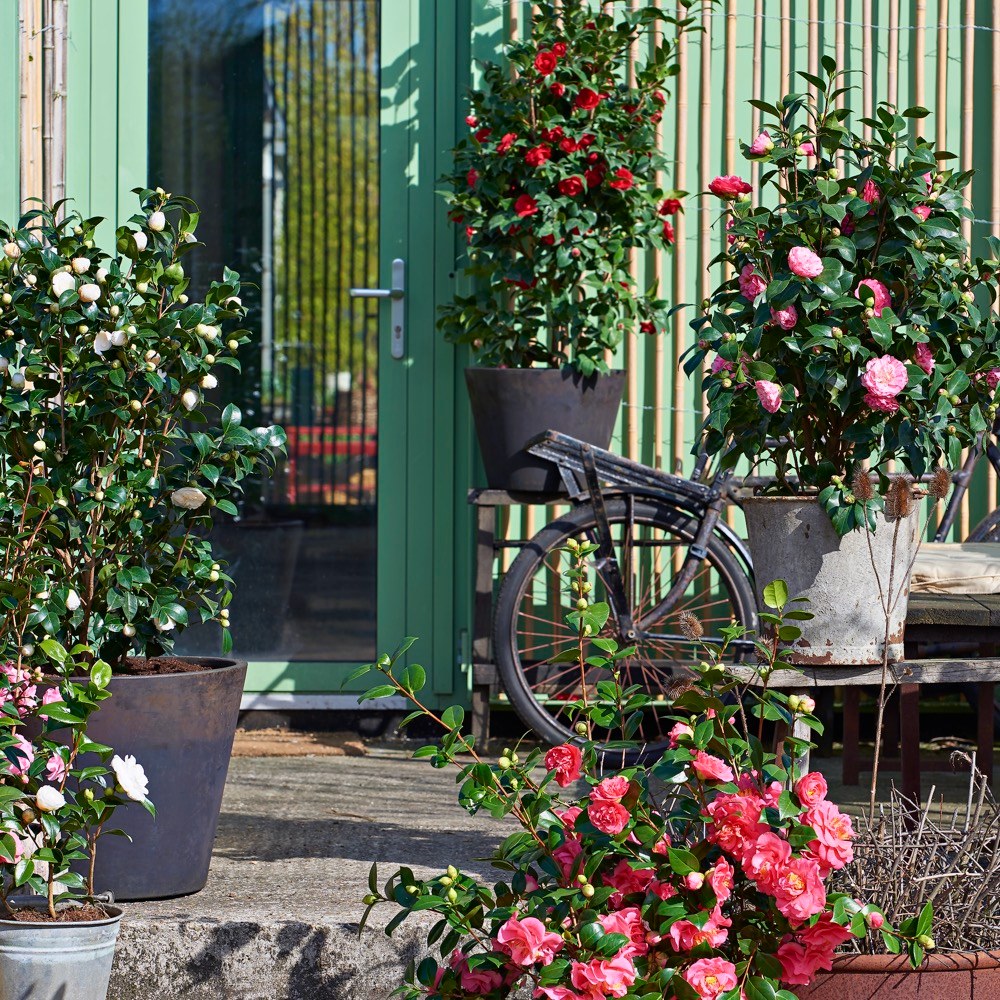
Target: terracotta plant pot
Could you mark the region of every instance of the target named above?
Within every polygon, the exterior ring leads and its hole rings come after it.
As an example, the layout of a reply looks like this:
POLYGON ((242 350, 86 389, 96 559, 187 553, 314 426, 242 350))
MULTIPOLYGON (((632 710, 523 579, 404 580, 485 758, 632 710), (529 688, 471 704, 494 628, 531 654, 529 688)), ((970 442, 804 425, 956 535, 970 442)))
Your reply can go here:
POLYGON ((894 1000, 1000 1000, 1000 951, 930 954, 919 969, 911 969, 904 955, 846 955, 835 958, 832 972, 820 974, 809 987, 792 987, 800 1000, 873 1000, 878 997, 894 1000))
POLYGON ((559 431, 601 448, 609 445, 625 388, 625 373, 620 371, 585 378, 578 373, 564 369, 513 369, 467 368, 465 374, 475 426, 489 487, 508 491, 558 493, 563 489, 558 469, 551 463, 524 452, 524 445, 547 430, 559 431))

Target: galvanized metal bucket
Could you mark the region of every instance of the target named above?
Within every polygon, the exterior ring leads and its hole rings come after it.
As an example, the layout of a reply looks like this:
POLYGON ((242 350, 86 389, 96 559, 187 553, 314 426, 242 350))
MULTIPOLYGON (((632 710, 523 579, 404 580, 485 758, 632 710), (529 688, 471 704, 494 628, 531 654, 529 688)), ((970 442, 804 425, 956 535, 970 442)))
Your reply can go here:
MULTIPOLYGON (((58 923, 28 922, 0 919, 0 1000, 106 1000, 115 946, 122 914, 121 908, 105 905, 109 916, 104 920, 58 923)), ((45 909, 46 901, 40 897, 12 898, 12 905, 45 909)))
POLYGON ((899 530, 879 513, 875 533, 857 529, 840 538, 817 499, 767 496, 743 500, 753 564, 758 607, 764 611, 762 589, 774 579, 785 579, 791 596, 807 596, 809 604, 800 606, 815 616, 811 621, 795 622, 804 634, 791 644, 793 662, 802 665, 868 665, 882 662, 886 625, 880 590, 888 592, 895 538, 895 566, 889 630, 889 662, 903 659, 903 637, 909 593, 909 571, 917 544, 918 512, 899 522, 899 530))

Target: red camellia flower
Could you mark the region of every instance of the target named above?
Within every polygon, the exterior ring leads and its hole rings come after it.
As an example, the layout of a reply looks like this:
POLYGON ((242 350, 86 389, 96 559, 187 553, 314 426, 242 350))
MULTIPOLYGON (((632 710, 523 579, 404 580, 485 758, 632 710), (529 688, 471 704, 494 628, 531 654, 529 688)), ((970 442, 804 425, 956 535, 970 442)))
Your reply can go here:
POLYGON ((562 58, 567 53, 567 46, 565 42, 555 42, 552 47, 553 52, 557 57, 562 58))
POLYGON ((620 190, 628 190, 634 185, 634 178, 632 173, 626 168, 619 168, 614 171, 614 179, 609 182, 610 187, 620 190))
POLYGON ((524 218, 535 214, 538 210, 538 204, 536 200, 527 194, 522 194, 515 200, 514 209, 518 216, 524 218))
POLYGON ((518 136, 514 133, 506 133, 497 145, 497 151, 500 153, 504 153, 508 151, 516 140, 518 136))
POLYGON ((748 193, 753 189, 749 183, 734 175, 725 175, 717 177, 710 182, 709 187, 710 192, 724 199, 731 199, 743 194, 748 193))
POLYGON ((540 237, 540 242, 545 245, 552 246, 555 242, 555 238, 553 234, 548 234, 540 237))
POLYGON ((596 141, 596 137, 592 134, 584 134, 579 141, 579 146, 581 149, 589 147, 596 141))
POLYGON ((478 123, 474 115, 470 115, 466 117, 465 122, 470 128, 475 128, 478 123))
POLYGON ((641 333, 649 334, 653 334, 657 331, 654 323, 650 321, 644 321, 640 323, 639 329, 641 333))
POLYGON ((559 181, 558 186, 559 192, 564 195, 570 197, 575 197, 583 193, 584 189, 584 183, 579 176, 572 176, 559 181))
POLYGON ((478 172, 473 168, 467 172, 466 178, 469 188, 474 188, 479 178, 478 172))
POLYGON ((551 74, 555 70, 558 60, 557 56, 554 52, 546 50, 540 50, 535 57, 534 64, 535 69, 543 76, 551 74))
POLYGON ((583 110, 592 110, 596 108, 600 101, 600 96, 597 92, 590 88, 584 88, 579 91, 574 101, 575 106, 583 110))
POLYGON ((549 88, 550 92, 557 98, 563 96, 566 88, 562 83, 556 82, 551 84, 549 88))
POLYGON ((492 133, 492 129, 485 127, 475 132, 474 136, 478 142, 483 143, 492 133))
POLYGON ((665 219, 663 225, 663 233, 662 233, 664 241, 670 244, 674 243, 675 239, 675 231, 673 226, 669 219, 665 219))
POLYGON ((662 105, 666 105, 666 97, 664 93, 657 91, 652 94, 653 100, 662 105))
POLYGON ((663 201, 658 210, 660 215, 673 215, 677 213, 681 206, 680 200, 675 198, 668 198, 663 201))
POLYGON ((559 145, 561 150, 566 153, 569 154, 576 152, 580 148, 578 142, 568 137, 561 139, 559 145))
POLYGON ((565 788, 580 777, 582 760, 582 754, 579 748, 572 744, 564 744, 548 750, 544 757, 544 765, 546 769, 555 773, 555 782, 565 788))
POLYGON ((599 165, 585 170, 584 175, 587 185, 591 188, 599 186, 603 181, 606 171, 604 165, 599 165))
POLYGON ((562 138, 564 133, 561 126, 557 126, 552 129, 542 129, 542 137, 548 142, 556 142, 562 138))
POLYGON ((525 161, 529 166, 537 167, 551 158, 551 147, 543 144, 527 150, 524 157, 525 161))

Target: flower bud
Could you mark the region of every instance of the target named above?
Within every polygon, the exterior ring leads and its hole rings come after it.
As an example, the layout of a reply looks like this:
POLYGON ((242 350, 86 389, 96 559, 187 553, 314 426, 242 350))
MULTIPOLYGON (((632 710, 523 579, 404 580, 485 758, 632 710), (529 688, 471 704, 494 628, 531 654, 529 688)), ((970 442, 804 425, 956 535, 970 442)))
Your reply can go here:
POLYGON ((210 374, 205 374, 200 381, 200 386, 205 389, 212 389, 217 388, 218 382, 215 376, 210 374))
POLYGON ((457 902, 458 896, 457 891, 453 888, 448 890, 446 895, 449 902, 453 903, 457 902))
POLYGON ((38 454, 44 454, 47 448, 46 444, 44 440, 39 439, 39 440, 34 441, 32 446, 34 451, 38 454))
POLYGON ((12 241, 4 244, 3 249, 4 254, 8 259, 13 260, 19 259, 21 252, 20 248, 17 243, 12 241))
POLYGON ((181 402, 186 410, 191 411, 197 407, 199 402, 199 394, 192 389, 186 389, 181 396, 181 402))
POLYGON ((150 230, 156 232, 161 232, 165 228, 166 220, 163 211, 155 211, 148 216, 147 225, 150 230))
POLYGON ((56 788, 50 785, 45 785, 40 787, 35 797, 35 802, 39 812, 48 813, 54 812, 66 805, 66 800, 64 795, 56 788))
POLYGON ((691 872, 684 876, 683 880, 686 888, 692 891, 696 891, 702 888, 705 881, 705 877, 703 873, 699 872, 691 872))
POLYGON ((72 273, 65 271, 59 271, 52 275, 51 280, 52 291, 57 299, 66 292, 76 288, 76 280, 72 273))
POLYGON ((885 921, 883 914, 877 911, 870 911, 865 918, 867 924, 871 929, 878 930, 883 926, 885 921))
POLYGON ((146 250, 148 244, 148 240, 145 234, 141 231, 133 234, 133 236, 137 249, 140 253, 146 250))
POLYGON ((795 712, 799 710, 801 702, 800 696, 793 694, 788 697, 787 702, 788 707, 791 711, 795 712))
POLYGON ((111 344, 116 347, 123 347, 127 343, 127 339, 125 331, 120 329, 115 330, 110 332, 109 339, 111 344))
POLYGON ((916 943, 926 950, 929 951, 935 949, 936 943, 933 938, 925 934, 923 935, 919 935, 916 939, 916 943))
POLYGON ((239 346, 239 342, 234 339, 230 339, 227 343, 228 348, 233 351, 237 350, 239 346))
POLYGON ((128 623, 122 627, 122 633, 127 637, 132 638, 136 633, 136 629, 132 624, 128 623))
POLYGON ((586 722, 579 722, 574 726, 575 732, 579 735, 587 735, 588 729, 586 722))
POLYGON ((815 700, 808 696, 801 696, 799 700, 799 710, 805 714, 811 714, 815 711, 816 705, 815 700))
POLYGON ((71 588, 67 594, 65 602, 67 610, 74 611, 78 609, 81 605, 81 599, 75 590, 71 588))
POLYGON ((589 883, 582 885, 580 892, 585 898, 589 898, 593 897, 595 893, 595 889, 593 885, 589 883))
POLYGON ((108 272, 105 268, 101 267, 95 272, 95 275, 97 282, 102 284, 106 282, 108 272))

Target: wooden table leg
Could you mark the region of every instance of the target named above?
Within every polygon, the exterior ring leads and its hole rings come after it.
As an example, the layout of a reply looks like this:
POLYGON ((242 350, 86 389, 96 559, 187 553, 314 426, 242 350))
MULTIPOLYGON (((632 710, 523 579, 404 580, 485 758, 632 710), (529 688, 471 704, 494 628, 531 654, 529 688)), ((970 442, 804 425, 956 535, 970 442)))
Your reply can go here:
POLYGON ((901 781, 903 794, 918 804, 921 800, 919 704, 919 684, 904 684, 899 687, 900 699, 900 737, 901 781))
POLYGON ((859 785, 859 741, 860 687, 848 686, 843 689, 843 741, 842 764, 842 780, 845 785, 859 785))
POLYGON ((977 714, 977 765, 985 776, 992 787, 993 781, 994 749, 994 685, 990 682, 978 683, 977 714))
POLYGON ((473 672, 472 703, 472 731, 481 747, 488 738, 490 697, 494 673, 490 645, 493 608, 493 567, 495 556, 496 508, 484 505, 477 507, 477 529, 475 587, 472 650, 473 672))

